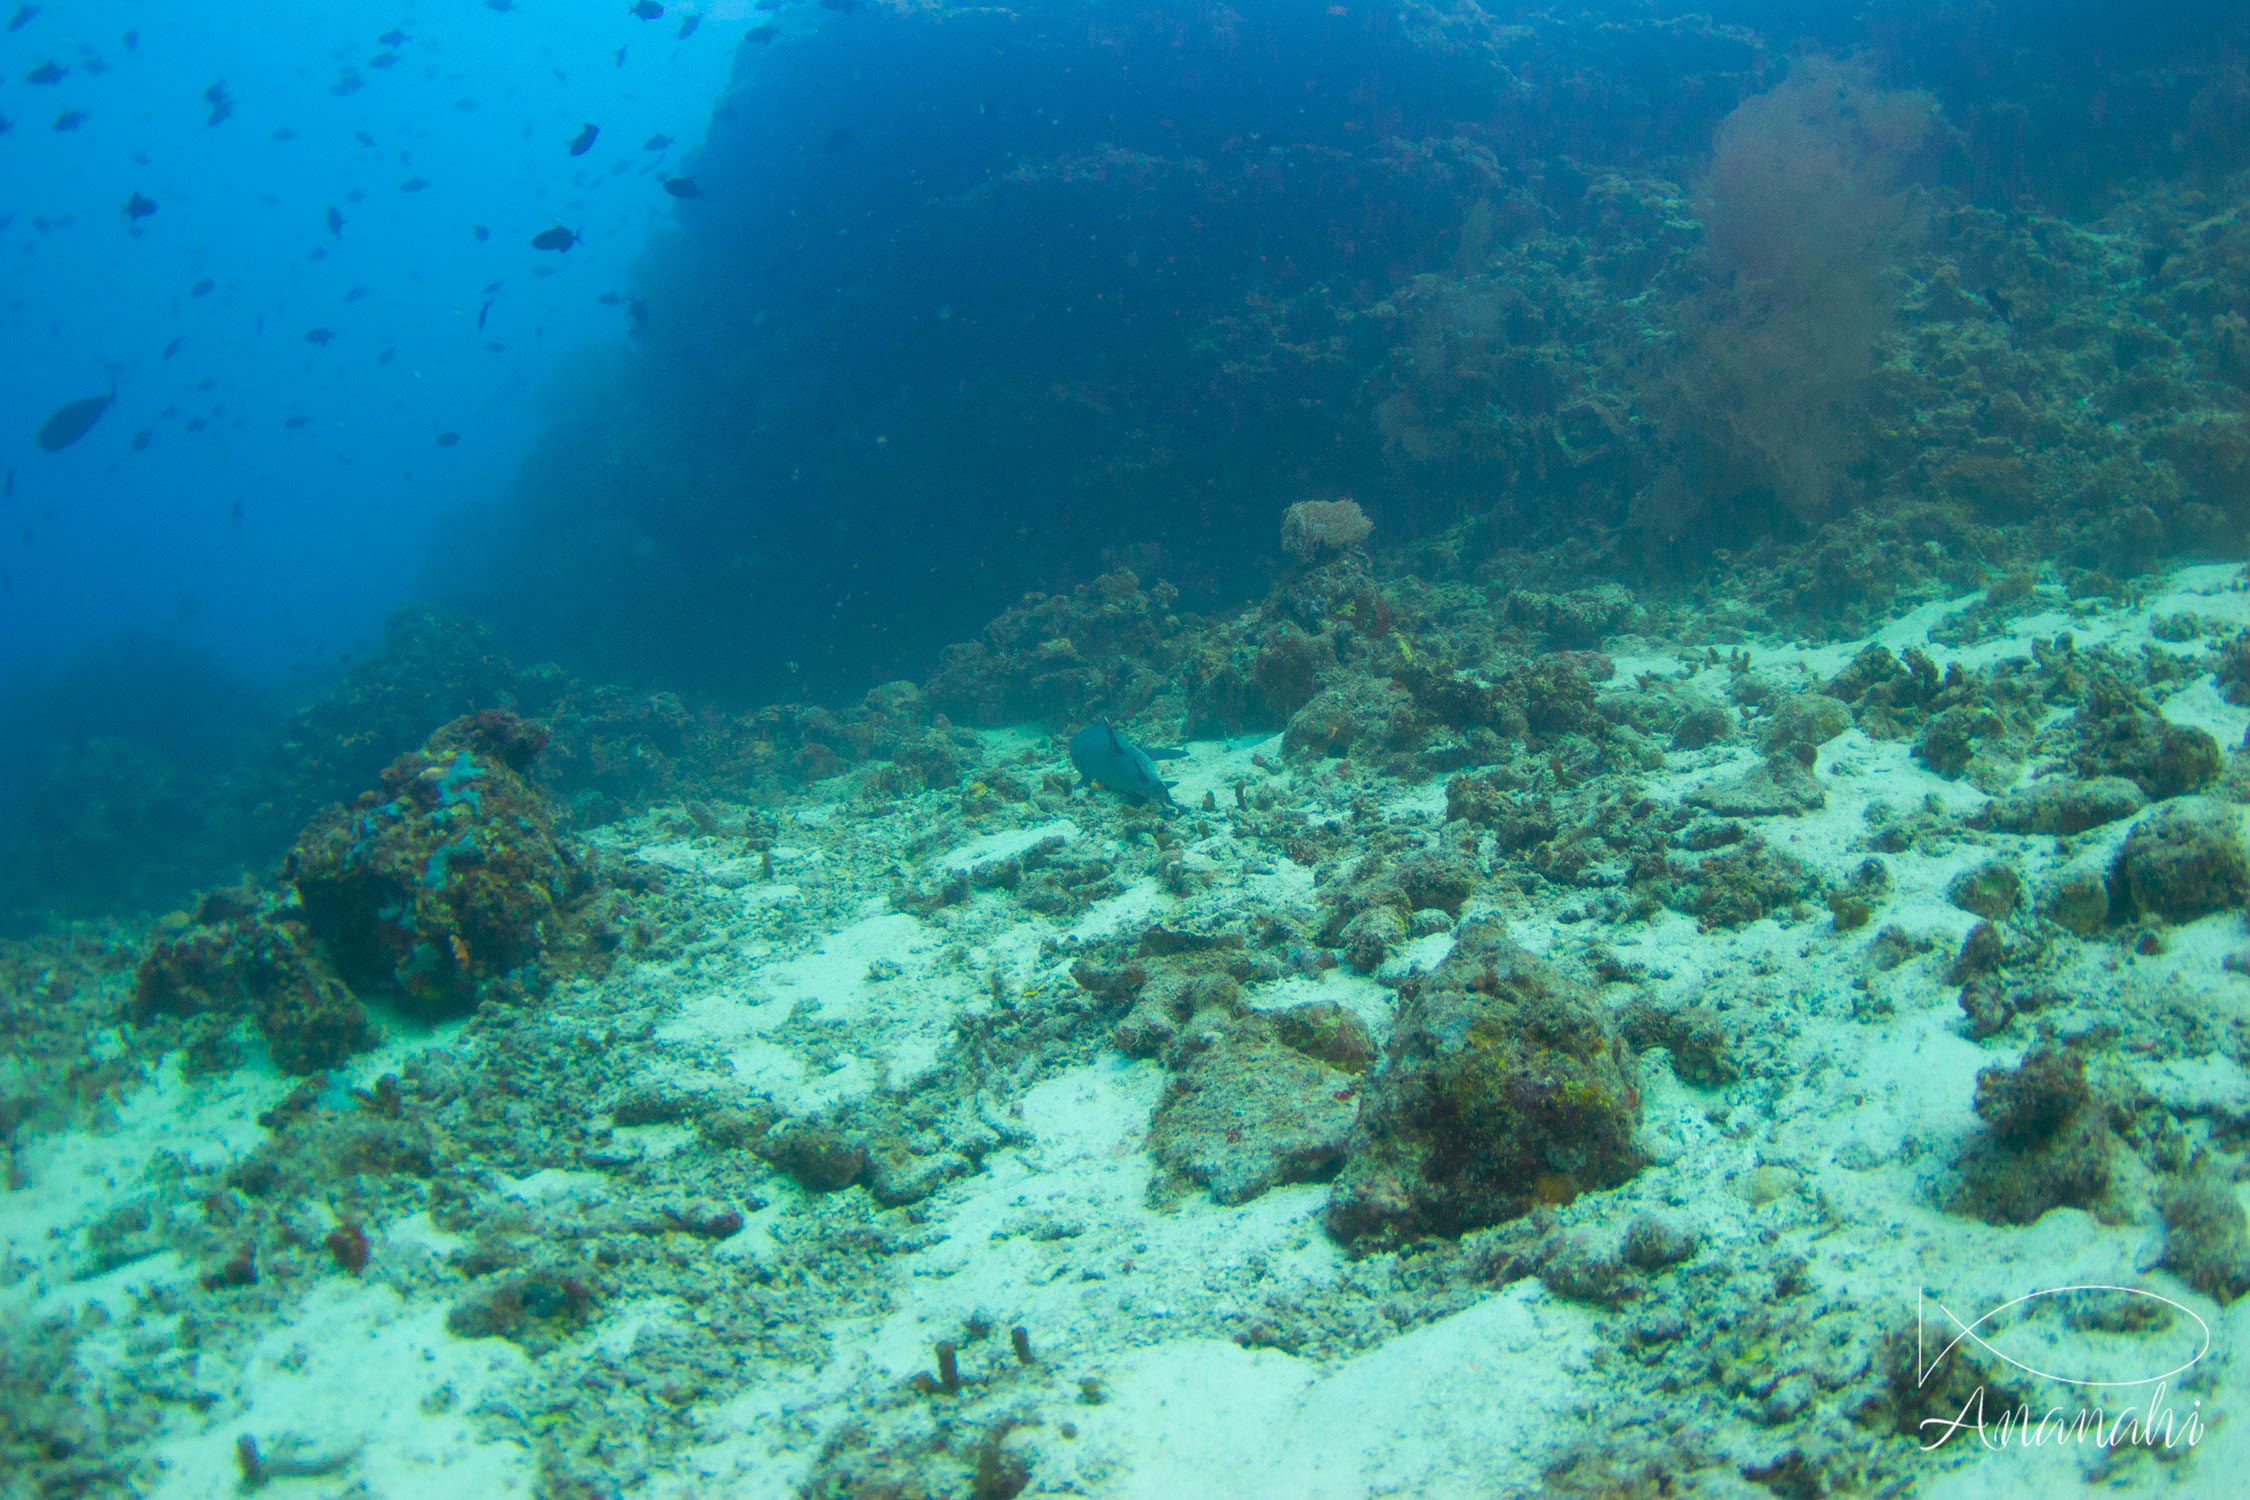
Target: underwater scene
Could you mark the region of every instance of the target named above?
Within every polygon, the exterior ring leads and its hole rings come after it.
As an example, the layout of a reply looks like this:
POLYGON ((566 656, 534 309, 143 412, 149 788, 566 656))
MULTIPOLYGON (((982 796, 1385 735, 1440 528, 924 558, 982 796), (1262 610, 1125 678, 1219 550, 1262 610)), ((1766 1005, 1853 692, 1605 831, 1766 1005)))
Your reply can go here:
POLYGON ((0 1500, 1013 1500, 1762 1500, 2250 1496, 2250 441, 2250 7, 2239 0, 1022 0, 0 0, 0 1500))

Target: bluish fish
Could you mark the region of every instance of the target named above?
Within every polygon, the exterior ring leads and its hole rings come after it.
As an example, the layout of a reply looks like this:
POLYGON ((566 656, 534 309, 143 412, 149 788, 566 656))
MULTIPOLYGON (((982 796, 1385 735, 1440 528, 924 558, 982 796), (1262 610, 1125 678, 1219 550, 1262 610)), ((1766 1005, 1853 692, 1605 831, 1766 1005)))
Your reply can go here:
POLYGON ((1080 772, 1086 785, 1102 785, 1137 804, 1155 800, 1168 807, 1176 806, 1169 791, 1173 783, 1160 778, 1151 754, 1123 737, 1105 720, 1081 730, 1069 740, 1068 753, 1073 766, 1080 772))

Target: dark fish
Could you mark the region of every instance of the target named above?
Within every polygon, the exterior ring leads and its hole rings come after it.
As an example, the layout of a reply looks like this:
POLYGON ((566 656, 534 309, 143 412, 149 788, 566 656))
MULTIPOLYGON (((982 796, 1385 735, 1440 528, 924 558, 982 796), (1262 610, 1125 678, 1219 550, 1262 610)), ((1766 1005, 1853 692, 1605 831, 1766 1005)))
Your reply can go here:
POLYGON ((459 441, 459 435, 451 430, 437 434, 436 445, 442 448, 447 448, 457 445, 459 441))
POLYGON ((175 336, 167 342, 159 358, 167 360, 173 357, 182 346, 182 338, 175 336))
POLYGON ((215 126, 230 118, 234 110, 234 103, 222 80, 208 87, 204 92, 204 97, 209 106, 209 114, 206 122, 207 126, 215 126))
POLYGON ((352 303, 361 300, 368 295, 369 289, 363 285, 355 285, 348 290, 344 298, 345 303, 352 303))
POLYGON ((191 297, 200 298, 206 296, 214 289, 215 281, 210 278, 204 278, 194 284, 190 293, 191 297))
POLYGON ((285 428, 292 430, 298 430, 309 424, 310 418, 303 414, 293 414, 284 421, 285 428))
POLYGON ((378 365, 386 365, 392 362, 396 353, 395 349, 386 348, 381 353, 377 360, 378 365))
POLYGON ((373 149, 376 143, 373 137, 363 129, 355 129, 354 136, 358 143, 363 147, 373 149))
POLYGON ((578 241, 579 235, 568 228, 557 226, 541 232, 531 240, 532 247, 538 250, 565 253, 578 241))
POLYGON ((12 33, 21 29, 39 13, 39 6, 24 4, 18 7, 8 23, 7 30, 12 33))
POLYGON ((700 25, 702 20, 701 14, 691 13, 684 18, 678 33, 678 38, 684 40, 693 35, 700 25))
POLYGON ((780 27, 775 23, 769 22, 750 29, 745 35, 745 39, 756 45, 768 45, 780 35, 780 27))
POLYGON ((139 37, 137 28, 123 33, 122 42, 127 51, 137 51, 139 37))
POLYGON ((13 128, 13 122, 6 116, 0 114, 0 135, 6 134, 9 130, 13 128))
POLYGON ((645 334, 648 322, 648 308, 645 300, 635 297, 628 303, 628 333, 635 338, 645 334))
POLYGON ((677 198, 694 198, 700 196, 700 190, 693 177, 674 177, 665 181, 662 186, 667 193, 677 198))
POLYGON ((136 190, 123 205, 121 211, 130 223, 136 223, 158 212, 158 204, 136 190))
POLYGON ((496 12, 506 13, 512 11, 516 8, 513 0, 485 0, 487 7, 496 12))
POLYGON ((244 504, 242 500, 236 499, 230 504, 230 523, 239 527, 244 517, 244 504))
POLYGON ((16 484, 16 470, 11 466, 6 472, 4 489, 0 489, 0 498, 13 498, 16 484))
POLYGON ((1119 735, 1112 725, 1103 720, 1080 731, 1068 742, 1069 759, 1084 778, 1083 785, 1104 785, 1135 804, 1154 800, 1168 807, 1175 805, 1169 791, 1173 783, 1162 780, 1149 753, 1119 735))
POLYGON ((643 149, 647 151, 661 151, 669 147, 673 142, 672 138, 662 133, 658 133, 650 137, 644 144, 643 149))
POLYGON ((657 0, 638 0, 630 7, 629 13, 645 21, 651 21, 661 18, 665 13, 665 6, 657 0))
POLYGON ((599 127, 593 123, 586 123, 567 148, 569 156, 576 157, 582 156, 591 149, 599 135, 599 127))
POLYGON ((429 185, 426 179, 416 176, 408 179, 400 184, 399 191, 406 193, 415 193, 425 190, 429 185))
POLYGON ((208 421, 206 417, 199 415, 190 419, 185 425, 187 431, 198 432, 208 429, 208 421))
POLYGON ((98 55, 87 53, 82 56, 81 67, 89 76, 100 76, 108 71, 108 63, 98 55))
POLYGON ((341 233, 345 220, 336 206, 331 205, 326 208, 325 218, 326 224, 332 236, 340 239, 341 233))
POLYGON ((269 138, 274 141, 284 143, 296 140, 298 133, 294 126, 283 125, 272 131, 269 138))
POLYGON ((51 125, 54 132, 74 132, 87 118, 85 110, 71 109, 59 113, 51 125))
POLYGON ((476 319, 476 328, 481 331, 485 328, 488 315, 493 304, 493 299, 488 298, 482 305, 476 319))
POLYGON ((41 449, 52 452, 68 448, 83 438, 105 412, 114 404, 115 396, 113 391, 107 395, 84 398, 67 403, 55 410, 37 432, 35 440, 41 449))
POLYGON ((356 70, 346 68, 336 82, 329 87, 329 92, 339 97, 348 97, 364 88, 364 80, 356 70))
POLYGON ((401 46, 408 39, 407 34, 400 29, 394 28, 376 39, 379 44, 386 47, 395 49, 401 46))
POLYGON ((490 232, 488 227, 480 224, 472 226, 475 239, 481 243, 490 239, 490 232))
POLYGON ((370 59, 368 65, 373 68, 386 69, 395 66, 400 59, 396 53, 385 52, 377 54, 370 59))
POLYGON ((621 294, 614 290, 610 290, 600 295, 596 301, 605 306, 617 306, 624 300, 621 294))
POLYGON ((614 65, 621 68, 624 64, 629 50, 629 43, 616 49, 614 56, 614 65))
POLYGON ((33 85, 42 86, 51 85, 60 81, 69 70, 50 59, 25 75, 25 81, 33 85))
POLYGON ((136 431, 129 444, 131 450, 137 452, 145 450, 153 438, 152 429, 144 428, 136 431))
POLYGON ((319 346, 325 346, 331 342, 335 336, 332 330, 325 327, 320 327, 308 331, 304 336, 306 342, 319 346))

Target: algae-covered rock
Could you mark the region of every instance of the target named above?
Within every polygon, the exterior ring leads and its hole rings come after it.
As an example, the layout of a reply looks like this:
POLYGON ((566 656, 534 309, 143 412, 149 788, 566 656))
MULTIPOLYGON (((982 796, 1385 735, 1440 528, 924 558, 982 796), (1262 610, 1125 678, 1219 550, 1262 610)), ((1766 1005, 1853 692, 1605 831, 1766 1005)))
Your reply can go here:
POLYGON ((2112 868, 2112 892, 2128 911, 2183 921, 2242 904, 2250 895, 2250 858, 2246 855, 2235 810, 2209 798, 2183 798, 2159 807, 2136 823, 2128 834, 2112 868))
POLYGON ((545 740, 542 731, 511 714, 482 712, 449 723, 420 751, 399 757, 382 775, 381 787, 319 819, 301 835, 284 868, 301 897, 306 926, 354 988, 391 991, 428 1015, 458 1014, 475 1007, 489 986, 505 980, 530 985, 549 949, 563 937, 563 907, 580 882, 575 865, 555 836, 546 800, 523 774, 545 740))
POLYGON ((1791 755, 1770 757, 1739 775, 1719 780, 1699 789, 1686 798, 1690 803, 1726 817, 1794 816, 1822 807, 1826 797, 1811 768, 1791 755))
POLYGON ((161 1015, 249 1017, 264 1038, 276 1067, 288 1073, 307 1073, 330 1067, 372 1044, 375 1035, 362 1005, 286 912, 232 891, 206 896, 193 915, 170 920, 137 971, 133 1012, 143 1024, 161 1015))
POLYGON ((1962 1179, 1950 1206, 1995 1224, 2027 1224, 2056 1207, 2082 1208, 2113 1221, 2121 1212, 2112 1195, 2119 1171, 2120 1146, 2086 1077, 2081 1053, 2044 1035, 2016 1067, 1989 1067, 1978 1073, 1973 1107, 1986 1128, 1962 1163, 1962 1179))
POLYGON ((2023 882, 2012 867, 1999 861, 1987 861, 1955 876, 1945 887, 1946 898, 1955 907, 1993 921, 2003 920, 2014 914, 2023 902, 2023 882))
POLYGON ((1591 995, 1512 942, 1496 919, 1463 923, 1451 954, 1430 974, 1411 981, 1381 1067, 1363 1082, 1365 1099, 1344 1172, 1332 1194, 1326 1221, 1331 1234, 1351 1244, 1393 1243, 1423 1234, 1454 1234, 1513 1218, 1559 1193, 1612 1187, 1632 1176, 1640 1161, 1632 1139, 1640 1105, 1631 1060, 1591 995))

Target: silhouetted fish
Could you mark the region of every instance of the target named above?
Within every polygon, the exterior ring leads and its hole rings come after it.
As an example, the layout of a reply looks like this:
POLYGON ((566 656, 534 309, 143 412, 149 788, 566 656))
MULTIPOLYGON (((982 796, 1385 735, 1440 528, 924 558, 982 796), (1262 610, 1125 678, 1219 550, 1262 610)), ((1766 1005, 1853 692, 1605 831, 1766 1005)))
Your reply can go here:
POLYGON ((60 81, 69 70, 50 59, 25 75, 25 81, 31 84, 40 86, 51 85, 60 81))
POLYGON ((408 179, 400 184, 399 191, 406 193, 415 193, 425 190, 429 185, 426 179, 416 176, 408 179))
POLYGON ((481 305, 476 321, 476 327, 481 331, 485 328, 488 315, 493 304, 493 300, 489 298, 481 305))
POLYGON ((309 424, 310 418, 303 414, 294 414, 284 420, 286 429, 295 430, 301 429, 309 424))
POLYGON ((174 336, 166 344, 159 358, 168 360, 174 356, 182 346, 182 339, 178 336, 174 336))
POLYGON ((662 186, 667 193, 677 198, 692 198, 700 196, 700 190, 693 177, 675 177, 665 181, 662 186))
POLYGON ((651 21, 661 18, 665 13, 665 6, 657 0, 638 0, 630 7, 629 13, 645 21, 651 21))
POLYGON ((139 38, 137 28, 125 32, 121 39, 127 51, 137 51, 138 42, 139 38))
POLYGON ((474 237, 480 242, 488 241, 491 233, 486 225, 472 225, 474 237))
POLYGON ((693 35, 700 25, 702 20, 701 14, 691 13, 684 18, 678 33, 679 39, 684 40, 693 35))
POLYGON ((769 22, 750 29, 745 35, 745 39, 759 46, 770 44, 781 32, 778 24, 769 22))
POLYGON ((6 134, 9 130, 13 128, 13 122, 6 116, 0 114, 0 135, 6 134))
POLYGON ((599 135, 599 127, 593 123, 587 123, 568 146, 568 154, 573 157, 582 156, 591 149, 599 135))
POLYGON ((436 445, 442 448, 456 446, 459 441, 459 435, 451 430, 437 434, 436 445))
POLYGON ((361 90, 364 86, 364 80, 356 70, 346 68, 336 83, 329 86, 329 92, 339 97, 347 97, 361 90))
POLYGON ((536 235, 531 242, 532 247, 539 250, 565 253, 579 240, 579 235, 568 228, 557 226, 536 235))
POLYGON ((614 290, 610 290, 600 295, 596 300, 601 304, 607 306, 617 306, 624 300, 621 294, 614 290))
POLYGON ((59 113, 51 125, 54 132, 73 132, 88 118, 84 110, 70 109, 59 113))
POLYGON ((319 346, 325 346, 331 342, 335 336, 332 330, 325 327, 320 327, 308 331, 304 336, 306 342, 319 346))
POLYGON ((660 151, 669 147, 673 142, 672 138, 662 133, 658 133, 650 137, 644 144, 643 149, 647 151, 660 151))
POLYGON ((292 126, 282 125, 271 131, 269 139, 284 143, 295 140, 299 132, 292 126))
POLYGON ((204 92, 204 97, 210 108, 206 126, 216 126, 230 117, 234 109, 234 104, 222 80, 208 87, 204 92))
POLYGON ((28 4, 18 5, 7 26, 9 32, 18 31, 39 13, 39 7, 28 4))
POLYGON ((354 136, 358 143, 363 147, 371 149, 375 147, 376 143, 373 137, 363 129, 355 129, 354 136))
POLYGON ((129 445, 132 451, 137 452, 145 450, 154 436, 151 429, 144 428, 137 431, 130 441, 129 445))
POLYGON ((396 53, 384 52, 371 57, 368 65, 373 68, 386 69, 395 66, 400 59, 396 53))
POLYGON ((67 403, 55 410, 37 432, 35 440, 41 449, 52 452, 68 448, 83 438, 105 412, 114 404, 115 396, 113 391, 107 395, 83 398, 67 403))
POLYGON ((158 211, 158 205, 153 201, 136 190, 122 207, 121 211, 129 222, 137 224, 141 220, 152 215, 158 211))
POLYGON ((210 278, 204 278, 194 284, 190 292, 191 297, 200 298, 209 294, 215 286, 214 280, 210 278))
POLYGON ((392 362, 396 353, 395 349, 385 348, 378 357, 377 365, 386 365, 392 362))
POLYGON ((645 300, 637 297, 632 299, 628 305, 628 333, 634 337, 639 337, 646 333, 648 321, 648 308, 645 300))
POLYGON ((516 8, 513 0, 485 0, 487 7, 495 11, 504 13, 512 11, 516 8))
POLYGON ((333 237, 340 238, 345 221, 338 208, 331 204, 326 210, 325 218, 327 226, 333 237))
POLYGON ((355 285, 348 290, 344 298, 345 303, 352 303, 361 300, 368 295, 369 289, 363 285, 355 285))
POLYGON ((402 29, 394 28, 376 39, 380 45, 395 49, 401 46, 408 38, 402 29))

